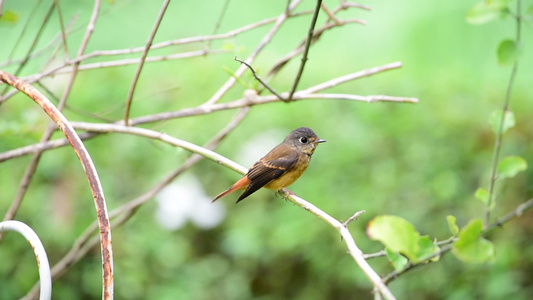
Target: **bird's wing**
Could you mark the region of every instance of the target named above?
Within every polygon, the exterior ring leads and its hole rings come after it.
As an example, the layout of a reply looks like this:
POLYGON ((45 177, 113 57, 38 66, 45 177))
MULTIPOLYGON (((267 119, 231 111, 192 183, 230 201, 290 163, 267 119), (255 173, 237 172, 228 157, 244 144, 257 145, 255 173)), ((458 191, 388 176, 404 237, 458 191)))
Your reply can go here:
POLYGON ((280 144, 271 151, 264 157, 254 164, 247 173, 250 183, 244 193, 239 197, 238 202, 250 195, 273 180, 278 178, 292 168, 297 162, 299 158, 299 153, 286 144, 280 144))

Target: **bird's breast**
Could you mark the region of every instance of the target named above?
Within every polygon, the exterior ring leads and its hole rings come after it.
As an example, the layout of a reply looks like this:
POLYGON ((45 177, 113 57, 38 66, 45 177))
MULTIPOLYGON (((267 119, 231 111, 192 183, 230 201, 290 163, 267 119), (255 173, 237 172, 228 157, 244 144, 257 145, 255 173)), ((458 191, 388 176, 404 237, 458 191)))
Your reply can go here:
POLYGON ((278 178, 272 181, 265 186, 266 187, 272 190, 277 191, 281 189, 289 186, 295 182, 303 173, 307 168, 309 164, 310 160, 310 156, 305 154, 301 154, 299 158, 298 162, 290 169, 285 173, 278 178))

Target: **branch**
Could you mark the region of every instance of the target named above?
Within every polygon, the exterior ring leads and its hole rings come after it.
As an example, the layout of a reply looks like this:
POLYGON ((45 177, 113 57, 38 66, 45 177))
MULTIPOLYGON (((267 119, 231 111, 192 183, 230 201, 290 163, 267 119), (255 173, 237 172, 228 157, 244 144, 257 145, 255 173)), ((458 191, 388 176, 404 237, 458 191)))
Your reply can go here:
POLYGON ((266 88, 273 94, 277 96, 279 100, 285 101, 285 99, 283 99, 281 95, 280 95, 272 88, 258 76, 252 66, 247 63, 244 61, 237 58, 237 56, 235 56, 234 60, 238 61, 248 67, 251 71, 255 79, 257 80, 266 88))
MULTIPOLYGON (((369 69, 339 77, 298 92, 293 97, 293 101, 312 99, 333 99, 368 102, 387 101, 417 103, 419 99, 385 96, 363 96, 339 94, 314 94, 313 91, 318 91, 335 86, 348 81, 372 75, 389 70, 401 67, 401 63, 397 62, 379 67, 369 69)), ((229 102, 210 105, 202 105, 192 108, 187 108, 171 112, 167 112, 138 117, 130 120, 131 126, 160 121, 187 117, 212 113, 212 112, 258 105, 280 101, 278 97, 274 95, 261 96, 253 95, 229 102)), ((55 140, 27 146, 0 153, 0 162, 13 158, 30 154, 41 149, 46 150, 54 149, 64 146, 68 144, 66 140, 55 140)), ((80 135, 83 139, 91 138, 100 133, 88 133, 80 135)), ((117 124, 122 123, 119 120, 117 124)))
POLYGON ((394 295, 393 295, 379 276, 371 267, 365 259, 361 250, 357 246, 352 236, 346 227, 340 222, 324 212, 309 202, 297 196, 285 188, 283 190, 290 201, 310 212, 314 215, 323 220, 340 232, 342 238, 348 247, 349 253, 365 274, 385 298, 386 299, 395 299, 394 295))
POLYGON ((132 81, 128 94, 124 118, 125 125, 128 126, 129 116, 131 105, 133 98, 134 92, 143 67, 145 61, 151 46, 156 33, 159 27, 165 12, 171 0, 165 0, 150 34, 141 57, 132 81))
MULTIPOLYGON (((496 138, 492 161, 492 168, 490 181, 489 188, 489 197, 487 203, 484 222, 485 228, 489 224, 490 218, 491 208, 494 196, 494 191, 495 183, 497 179, 497 174, 498 164, 503 136, 503 126, 506 114, 509 109, 509 105, 510 101, 512 88, 517 71, 518 65, 518 57, 514 62, 510 77, 502 110, 502 113, 499 125, 498 133, 496 138)), ((516 44, 519 45, 521 36, 521 18, 516 18, 516 44)), ((521 1, 519 0, 517 2, 517 16, 520 16, 521 12, 521 1)))
POLYGON ((52 287, 52 283, 50 271, 50 267, 45 249, 37 234, 27 225, 18 221, 4 221, 0 223, 0 233, 10 231, 14 231, 19 233, 28 241, 34 252, 35 258, 36 258, 39 271, 40 291, 40 300, 47 300, 51 299, 52 287))
POLYGON ((113 296, 113 261, 111 239, 111 234, 106 204, 102 187, 95 167, 86 149, 81 140, 67 120, 55 106, 48 99, 32 86, 24 82, 12 75, 0 70, 0 80, 16 88, 25 94, 38 104, 50 117, 59 127, 63 132, 76 153, 82 164, 84 169, 92 191, 99 223, 101 244, 103 277, 103 299, 111 299, 113 296))
POLYGON ((359 218, 358 217, 362 214, 366 212, 365 210, 362 210, 355 213, 355 214, 351 216, 348 220, 341 224, 345 227, 347 227, 349 224, 350 223, 355 220, 359 218))
POLYGON ((311 41, 314 35, 314 28, 315 28, 322 1, 323 0, 317 0, 316 6, 314 12, 308 32, 306 43, 301 61, 300 67, 297 73, 296 77, 292 86, 290 90, 288 98, 284 101, 290 102, 296 90, 304 70, 308 57, 309 50, 311 45, 311 41))
MULTIPOLYGON (((274 35, 280 28, 283 23, 289 18, 290 14, 302 0, 293 0, 289 5, 285 11, 277 18, 275 24, 271 29, 263 38, 252 54, 245 60, 248 64, 252 64, 255 59, 261 50, 270 42, 274 35)), ((234 72, 235 76, 230 77, 223 85, 204 105, 211 105, 217 103, 229 90, 234 85, 236 81, 236 77, 240 77, 244 72, 247 68, 245 65, 241 65, 238 70, 234 72)))

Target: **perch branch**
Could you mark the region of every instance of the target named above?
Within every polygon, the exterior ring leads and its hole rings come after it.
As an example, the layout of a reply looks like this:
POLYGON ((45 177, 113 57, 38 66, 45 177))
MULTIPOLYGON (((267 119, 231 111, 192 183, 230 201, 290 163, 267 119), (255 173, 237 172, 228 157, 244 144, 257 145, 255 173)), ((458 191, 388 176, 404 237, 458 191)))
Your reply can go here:
POLYGON ((362 270, 366 276, 386 299, 396 299, 390 291, 384 282, 368 263, 365 259, 361 250, 357 246, 349 230, 340 222, 321 210, 319 208, 294 194, 287 189, 283 189, 289 200, 308 211, 319 218, 323 220, 340 232, 342 238, 348 247, 349 253, 362 270))
MULTIPOLYGON (((73 122, 72 124, 76 129, 87 130, 93 132, 121 133, 138 135, 152 139, 156 139, 198 154, 208 159, 223 165, 242 174, 246 173, 247 169, 224 157, 210 150, 170 136, 162 133, 147 129, 114 124, 95 124, 79 122, 73 122)), ((285 189, 285 192, 293 202, 327 222, 339 231, 346 243, 351 255, 368 277, 378 288, 386 299, 395 299, 376 273, 371 268, 361 255, 363 255, 355 243, 352 236, 343 224, 319 209, 315 206, 285 189)))

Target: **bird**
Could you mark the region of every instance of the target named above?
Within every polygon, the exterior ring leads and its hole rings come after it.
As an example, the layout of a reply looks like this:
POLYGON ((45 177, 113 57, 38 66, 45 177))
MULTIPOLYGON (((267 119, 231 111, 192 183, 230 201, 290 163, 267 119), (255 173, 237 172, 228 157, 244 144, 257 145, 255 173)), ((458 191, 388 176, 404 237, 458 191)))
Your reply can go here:
POLYGON ((241 179, 227 189, 216 196, 211 203, 237 190, 244 190, 236 202, 237 203, 241 201, 263 187, 277 192, 284 188, 289 186, 295 182, 303 173, 308 167, 311 157, 319 143, 327 142, 319 138, 313 130, 307 127, 300 127, 288 134, 284 141, 275 147, 267 154, 256 162, 241 179))

